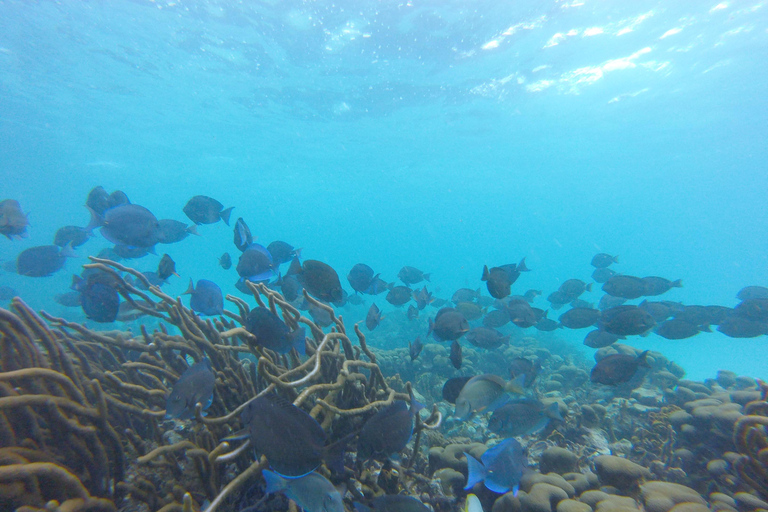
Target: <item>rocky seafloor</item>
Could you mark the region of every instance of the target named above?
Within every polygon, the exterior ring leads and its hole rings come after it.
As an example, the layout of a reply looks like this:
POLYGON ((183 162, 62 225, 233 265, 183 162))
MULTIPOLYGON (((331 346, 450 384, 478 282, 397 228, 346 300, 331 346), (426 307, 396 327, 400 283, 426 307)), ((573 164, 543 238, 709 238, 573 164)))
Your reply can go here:
MULTIPOLYGON (((594 363, 553 343, 530 337, 513 337, 509 344, 491 351, 465 347, 460 371, 450 365, 447 345, 429 342, 414 362, 405 348, 375 349, 356 326, 350 328, 327 306, 333 325, 323 330, 267 287, 251 286, 256 303, 282 313, 287 324, 307 327, 307 357, 275 353, 258 346, 242 327, 251 305, 239 298, 227 297, 234 308, 218 318, 204 319, 155 287, 144 293, 123 280, 118 272, 132 272, 111 262, 96 260, 95 266, 114 275, 124 296, 153 318, 156 327, 130 331, 99 331, 42 313, 36 314, 18 298, 0 316, 0 510, 37 511, 210 511, 295 510, 297 506, 281 494, 266 495, 262 473, 269 461, 229 437, 243 428, 240 410, 254 396, 275 391, 309 413, 334 440, 357 431, 376 411, 396 400, 408 400, 409 382, 418 400, 428 406, 416 423, 414 436, 399 456, 383 461, 358 461, 351 443, 343 474, 332 474, 323 466, 317 469, 342 491, 346 510, 385 494, 406 494, 436 511, 460 510, 469 492, 478 495, 485 511, 570 512, 737 510, 741 512, 768 509, 768 406, 765 383, 725 371, 704 382, 685 380, 683 368, 654 351, 646 356, 649 364, 624 385, 606 386, 590 383, 590 368, 594 363), (490 373, 509 378, 509 361, 517 357, 538 361, 542 368, 528 393, 545 403, 556 402, 564 421, 552 421, 541 431, 519 439, 526 450, 528 467, 516 493, 495 494, 480 484, 467 491, 467 453, 477 457, 500 439, 487 429, 487 412, 463 421, 452 418, 453 407, 442 399, 442 387, 449 377, 490 373), (216 376, 213 404, 205 417, 199 407, 193 420, 165 419, 165 397, 191 361, 210 360, 216 376)), ((619 343, 595 351, 596 360, 613 353, 638 354, 637 349, 619 343)))

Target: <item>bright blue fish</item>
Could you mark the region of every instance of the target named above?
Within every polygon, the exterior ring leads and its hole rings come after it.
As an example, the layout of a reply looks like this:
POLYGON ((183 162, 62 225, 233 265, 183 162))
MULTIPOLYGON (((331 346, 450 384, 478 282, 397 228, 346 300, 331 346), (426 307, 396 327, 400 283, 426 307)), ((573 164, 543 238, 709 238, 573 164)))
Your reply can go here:
POLYGON ((469 490, 476 484, 482 481, 488 489, 496 493, 506 493, 511 489, 516 492, 526 464, 523 448, 517 440, 510 438, 487 450, 481 457, 481 462, 465 452, 468 465, 468 481, 464 489, 469 490))

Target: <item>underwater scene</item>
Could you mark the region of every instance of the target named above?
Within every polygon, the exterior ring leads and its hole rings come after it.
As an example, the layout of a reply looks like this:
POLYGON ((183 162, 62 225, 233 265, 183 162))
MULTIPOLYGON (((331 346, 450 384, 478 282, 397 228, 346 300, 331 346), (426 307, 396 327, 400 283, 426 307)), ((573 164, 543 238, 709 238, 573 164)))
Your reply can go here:
POLYGON ((130 0, 60 1, 0 0, 0 330, 0 512, 768 512, 768 66, 768 5, 762 0, 687 1, 553 0, 130 0))

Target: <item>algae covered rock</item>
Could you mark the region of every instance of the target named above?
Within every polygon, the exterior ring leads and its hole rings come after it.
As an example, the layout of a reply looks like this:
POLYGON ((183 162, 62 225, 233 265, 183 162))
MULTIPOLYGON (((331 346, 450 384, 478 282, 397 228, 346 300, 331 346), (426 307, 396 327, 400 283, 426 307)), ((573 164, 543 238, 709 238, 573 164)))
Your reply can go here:
POLYGON ((560 475, 574 472, 577 468, 578 456, 572 452, 563 448, 557 447, 549 447, 541 455, 539 466, 541 473, 556 473, 560 475))
POLYGON ((444 491, 447 494, 455 496, 462 490, 467 479, 465 475, 451 468, 443 468, 438 470, 434 474, 434 478, 439 480, 444 491))
POLYGON ((429 467, 431 473, 444 468, 450 468, 463 474, 467 474, 467 461, 464 452, 468 453, 479 460, 488 447, 481 443, 462 443, 460 444, 450 444, 444 448, 438 447, 429 448, 429 467))
POLYGON ((598 503, 595 512, 636 512, 640 510, 636 501, 629 497, 614 495, 608 495, 608 497, 598 503))
POLYGON ((622 491, 628 491, 636 487, 642 480, 651 478, 651 474, 648 469, 633 462, 627 459, 610 455, 601 455, 594 459, 595 468, 600 481, 604 485, 612 486, 622 491))
POLYGON ((496 499, 493 505, 491 512, 521 512, 522 508, 520 500, 515 494, 514 492, 509 492, 496 499))
POLYGON ((543 482, 534 484, 529 493, 524 491, 519 492, 519 497, 523 512, 552 512, 556 510, 557 505, 560 501, 568 499, 568 493, 558 486, 543 482))
POLYGON ((519 488, 525 492, 531 492, 534 486, 540 483, 546 483, 557 487, 563 490, 567 495, 567 497, 572 497, 576 496, 576 492, 573 486, 569 483, 561 476, 555 473, 543 474, 531 471, 524 474, 520 481, 519 488))
POLYGON ((695 490, 683 485, 669 482, 653 481, 645 482, 641 487, 641 496, 647 512, 667 512, 672 509, 675 505, 682 503, 690 503, 704 505, 706 506, 706 501, 695 490))
POLYGON ((754 510, 768 510, 768 502, 765 501, 752 494, 745 492, 739 492, 733 495, 737 508, 741 512, 750 512, 754 510))
POLYGON ((587 504, 577 500, 571 499, 566 499, 559 502, 556 508, 556 512, 592 512, 592 508, 587 504))
POLYGON ((576 495, 580 495, 586 491, 599 488, 600 484, 598 477, 593 472, 581 473, 572 472, 562 475, 565 481, 567 482, 575 489, 576 495))

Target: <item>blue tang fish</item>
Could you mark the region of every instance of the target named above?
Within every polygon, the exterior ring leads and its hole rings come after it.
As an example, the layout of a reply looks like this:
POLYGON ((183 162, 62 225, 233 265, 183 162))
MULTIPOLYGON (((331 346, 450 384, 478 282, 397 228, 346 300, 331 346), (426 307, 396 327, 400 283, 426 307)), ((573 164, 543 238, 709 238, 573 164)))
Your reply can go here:
POLYGON ((199 401, 202 405, 203 410, 207 410, 212 405, 215 382, 215 377, 210 360, 206 358, 188 368, 177 381, 167 399, 166 406, 166 418, 185 419, 190 419, 194 416, 195 406, 199 401))
POLYGON ((205 315, 219 315, 223 314, 223 296, 221 290, 218 285, 210 281, 201 279, 197 284, 197 288, 194 287, 191 278, 188 289, 183 294, 191 294, 190 305, 191 309, 198 313, 205 315))
POLYGON ((481 462, 465 452, 468 465, 468 481, 464 489, 469 490, 476 484, 482 481, 488 489, 496 493, 505 493, 512 490, 516 493, 526 464, 523 448, 517 440, 510 438, 487 450, 481 457, 481 462))

